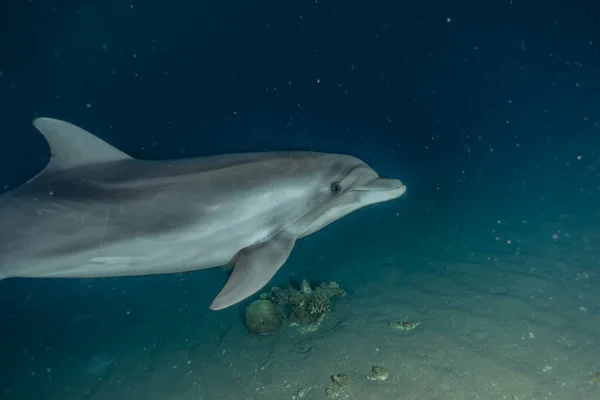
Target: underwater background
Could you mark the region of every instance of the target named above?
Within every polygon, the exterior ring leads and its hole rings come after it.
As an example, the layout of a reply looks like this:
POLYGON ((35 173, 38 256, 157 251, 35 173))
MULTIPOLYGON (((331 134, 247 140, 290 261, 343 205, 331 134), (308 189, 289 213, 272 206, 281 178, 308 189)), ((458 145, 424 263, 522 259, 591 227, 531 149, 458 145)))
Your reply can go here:
POLYGON ((101 279, 7 279, 0 282, 0 399, 140 399, 149 400, 264 399, 539 400, 543 399, 590 400, 600 397, 600 4, 589 1, 325 1, 21 1, 4 1, 0 18, 0 186, 9 191, 39 173, 49 159, 48 145, 30 123, 38 115, 73 122, 136 158, 156 160, 237 152, 301 149, 350 154, 359 157, 384 176, 401 179, 409 189, 400 199, 367 207, 298 242, 292 256, 265 288, 336 281, 348 294, 332 300, 332 308, 315 331, 304 332, 287 323, 271 335, 254 335, 243 322, 247 306, 259 295, 217 313, 207 308, 228 277, 222 268, 172 275, 101 279))

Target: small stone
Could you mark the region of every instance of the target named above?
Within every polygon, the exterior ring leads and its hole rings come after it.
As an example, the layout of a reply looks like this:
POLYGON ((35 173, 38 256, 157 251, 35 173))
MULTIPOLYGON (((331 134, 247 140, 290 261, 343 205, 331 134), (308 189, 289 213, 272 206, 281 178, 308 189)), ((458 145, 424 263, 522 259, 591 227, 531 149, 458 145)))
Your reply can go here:
POLYGON ((261 299, 251 303, 246 311, 245 318, 245 324, 247 328, 251 333, 263 335, 272 333, 278 330, 282 326, 285 316, 282 308, 268 300, 261 299))
POLYGON ((342 386, 346 386, 351 382, 351 378, 347 375, 343 374, 340 374, 332 376, 332 382, 336 385, 342 387, 342 386))
POLYGON ((388 326, 392 329, 400 331, 411 331, 415 329, 420 326, 420 322, 418 321, 412 321, 400 322, 389 321, 388 326))

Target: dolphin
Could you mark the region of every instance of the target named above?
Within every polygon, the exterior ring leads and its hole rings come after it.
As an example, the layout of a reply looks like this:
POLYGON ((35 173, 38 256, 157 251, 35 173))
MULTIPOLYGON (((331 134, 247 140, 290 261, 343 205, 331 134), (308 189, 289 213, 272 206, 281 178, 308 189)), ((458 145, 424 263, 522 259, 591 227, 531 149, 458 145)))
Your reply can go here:
POLYGON ((234 268, 227 282, 209 307, 213 310, 225 309, 253 295, 267 284, 288 258, 297 240, 321 229, 344 216, 365 206, 398 198, 406 192, 406 186, 399 180, 382 178, 364 162, 349 155, 299 151, 246 153, 171 160, 152 161, 135 159, 92 134, 68 122, 49 118, 36 118, 33 123, 47 141, 51 151, 49 163, 41 172, 21 186, 0 196, 0 279, 14 277, 55 278, 85 278, 177 273, 234 264, 234 268))

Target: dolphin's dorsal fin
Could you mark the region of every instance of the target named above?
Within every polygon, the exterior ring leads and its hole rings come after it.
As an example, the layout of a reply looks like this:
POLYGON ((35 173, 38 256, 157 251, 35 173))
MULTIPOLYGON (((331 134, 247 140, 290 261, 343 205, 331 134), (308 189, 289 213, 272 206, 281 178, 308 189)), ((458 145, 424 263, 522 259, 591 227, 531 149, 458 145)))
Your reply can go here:
POLYGON ((74 168, 83 166, 131 159, 131 157, 90 133, 68 122, 50 118, 36 118, 32 123, 43 135, 46 139, 49 145, 51 153, 50 161, 46 169, 60 170, 74 168))

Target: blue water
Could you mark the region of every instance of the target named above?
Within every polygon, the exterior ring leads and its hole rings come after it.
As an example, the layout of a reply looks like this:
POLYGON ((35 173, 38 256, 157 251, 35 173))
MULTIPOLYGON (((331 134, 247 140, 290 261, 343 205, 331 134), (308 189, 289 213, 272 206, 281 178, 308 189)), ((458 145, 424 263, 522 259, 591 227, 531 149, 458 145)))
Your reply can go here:
POLYGON ((337 281, 349 294, 336 302, 321 331, 302 336, 290 326, 272 336, 254 336, 247 331, 241 319, 250 300, 218 313, 207 308, 228 277, 220 268, 184 274, 112 279, 68 280, 8 279, 0 282, 0 399, 124 399, 165 400, 325 398, 331 375, 345 373, 354 378, 343 399, 562 399, 585 400, 599 397, 600 345, 600 206, 600 6, 586 1, 417 2, 277 1, 162 2, 158 1, 9 1, 0 13, 0 183, 6 190, 19 186, 42 169, 50 157, 46 143, 30 124, 39 115, 74 122, 138 159, 163 159, 238 152, 300 149, 352 154, 367 162, 382 175, 401 179, 409 188, 401 199, 365 208, 298 242, 292 256, 269 284, 287 286, 291 280, 337 281), (419 329, 401 337, 387 328, 388 320, 420 320, 419 329), (364 378, 377 363, 388 367, 393 378, 379 384, 364 378))

